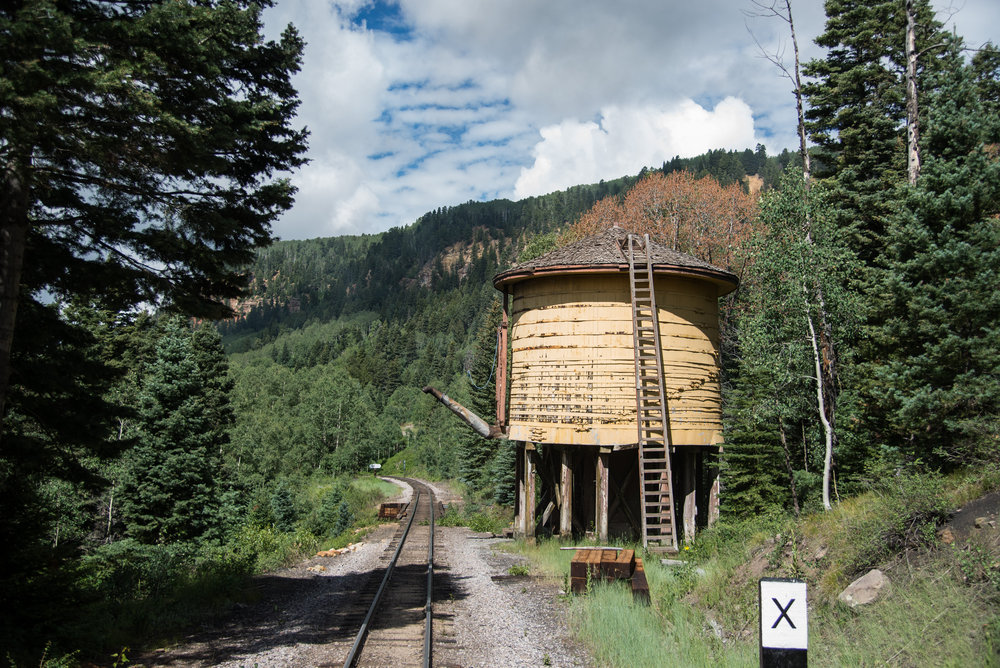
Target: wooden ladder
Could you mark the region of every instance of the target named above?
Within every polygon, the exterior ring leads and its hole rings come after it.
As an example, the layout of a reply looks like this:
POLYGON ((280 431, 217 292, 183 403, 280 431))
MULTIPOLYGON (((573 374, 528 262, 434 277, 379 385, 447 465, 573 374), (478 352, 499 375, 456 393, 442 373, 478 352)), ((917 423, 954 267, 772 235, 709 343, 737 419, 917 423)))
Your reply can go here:
POLYGON ((627 238, 635 356, 635 370, 643 547, 676 552, 677 544, 674 515, 667 404, 662 373, 662 354, 653 281, 652 261, 649 256, 649 236, 629 234, 627 238))

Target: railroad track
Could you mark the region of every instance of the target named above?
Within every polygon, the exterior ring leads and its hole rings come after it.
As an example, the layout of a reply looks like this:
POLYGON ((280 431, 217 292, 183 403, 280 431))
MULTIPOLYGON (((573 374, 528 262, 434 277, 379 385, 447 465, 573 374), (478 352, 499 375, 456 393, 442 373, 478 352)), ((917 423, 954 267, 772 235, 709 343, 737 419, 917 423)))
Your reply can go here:
POLYGON ((412 487, 413 493, 407 512, 388 547, 383 554, 379 569, 372 573, 367 584, 338 615, 337 636, 344 638, 353 633, 353 642, 343 661, 343 666, 432 666, 432 626, 434 513, 437 502, 431 489, 419 481, 400 478, 412 487))

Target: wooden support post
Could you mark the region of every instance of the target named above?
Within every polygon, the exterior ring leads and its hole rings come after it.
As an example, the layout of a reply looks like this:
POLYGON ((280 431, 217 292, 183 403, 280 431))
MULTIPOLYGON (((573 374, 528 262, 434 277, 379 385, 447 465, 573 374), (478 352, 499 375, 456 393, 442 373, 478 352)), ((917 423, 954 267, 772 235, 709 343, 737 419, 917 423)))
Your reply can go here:
POLYGON ((710 484, 707 513, 707 524, 710 528, 719 518, 720 514, 720 472, 719 461, 722 451, 722 446, 720 446, 712 456, 712 460, 708 467, 710 484))
POLYGON ((682 473, 683 503, 683 526, 685 542, 691 542, 695 538, 697 509, 696 498, 697 487, 696 482, 696 459, 699 454, 691 449, 680 454, 675 455, 681 459, 682 473))
POLYGON ((609 491, 609 484, 608 480, 610 457, 610 451, 606 451, 602 448, 597 454, 596 471, 596 477, 595 528, 597 532, 599 542, 608 542, 609 491))
POLYGON ((516 459, 515 464, 516 486, 517 490, 515 500, 515 520, 514 524, 516 531, 522 535, 524 534, 523 517, 523 510, 525 506, 525 490, 524 467, 525 450, 523 442, 516 442, 516 459))
POLYGON ((555 504, 553 501, 549 501, 549 502, 545 507, 542 514, 540 524, 544 527, 548 522, 551 515, 555 508, 555 504))
POLYGON ((523 508, 523 522, 524 528, 523 533, 527 542, 534 543, 535 537, 535 523, 536 519, 535 512, 535 474, 537 463, 537 454, 533 446, 526 445, 525 450, 524 468, 525 482, 525 502, 523 508))
POLYGON ((564 446, 561 450, 561 454, 560 497, 560 536, 572 536, 572 499, 573 473, 570 449, 564 446))
POLYGON ((496 414, 497 424, 502 431, 506 431, 506 412, 507 378, 508 296, 505 291, 502 296, 502 321, 499 327, 498 336, 498 343, 496 377, 496 414))

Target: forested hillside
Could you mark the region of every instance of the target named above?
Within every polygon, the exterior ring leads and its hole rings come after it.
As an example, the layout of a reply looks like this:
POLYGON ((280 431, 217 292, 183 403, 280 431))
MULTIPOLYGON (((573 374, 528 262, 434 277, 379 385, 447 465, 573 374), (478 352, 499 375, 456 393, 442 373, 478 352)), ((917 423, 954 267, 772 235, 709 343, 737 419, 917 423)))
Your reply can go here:
POLYGON ((303 470, 354 471, 409 446, 410 466, 419 466, 435 476, 460 478, 493 499, 510 499, 510 470, 493 459, 509 462, 507 448, 482 442, 419 389, 433 383, 489 419, 492 415, 498 313, 491 277, 521 256, 543 252, 599 201, 621 201, 632 188, 658 174, 686 174, 686 178, 725 182, 749 200, 747 168, 776 174, 793 159, 792 153, 770 158, 762 145, 755 151, 717 151, 687 160, 678 159, 642 174, 519 201, 472 202, 427 213, 412 225, 372 236, 280 242, 260 253, 251 268, 253 296, 238 307, 239 318, 218 324, 231 362, 238 404, 233 453, 240 463, 243 478, 252 470, 258 487, 280 475, 296 476, 303 470), (261 388, 270 388, 275 394, 260 402, 261 388), (246 393, 253 393, 254 401, 241 400, 246 393))

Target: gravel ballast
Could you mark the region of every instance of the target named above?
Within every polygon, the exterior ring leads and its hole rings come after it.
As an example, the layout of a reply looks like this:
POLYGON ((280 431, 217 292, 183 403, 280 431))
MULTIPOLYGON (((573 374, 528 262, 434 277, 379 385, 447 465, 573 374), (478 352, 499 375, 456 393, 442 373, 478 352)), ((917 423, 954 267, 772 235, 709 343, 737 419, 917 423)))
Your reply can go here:
MULTIPOLYGON (((497 548, 509 540, 478 534, 464 527, 439 527, 435 533, 434 666, 576 666, 593 665, 583 648, 571 640, 566 621, 567 603, 555 579, 509 575, 509 569, 523 558, 497 548)), ((253 582, 260 595, 254 604, 234 608, 229 615, 185 638, 177 647, 161 649, 138 658, 137 666, 223 666, 227 668, 339 665, 343 660, 345 638, 334 638, 334 611, 363 589, 370 573, 379 568, 379 560, 392 538, 396 524, 385 524, 368 535, 358 550, 333 557, 314 557, 291 568, 257 577, 253 582)), ((401 494, 401 501, 409 496, 408 486, 401 494)))

